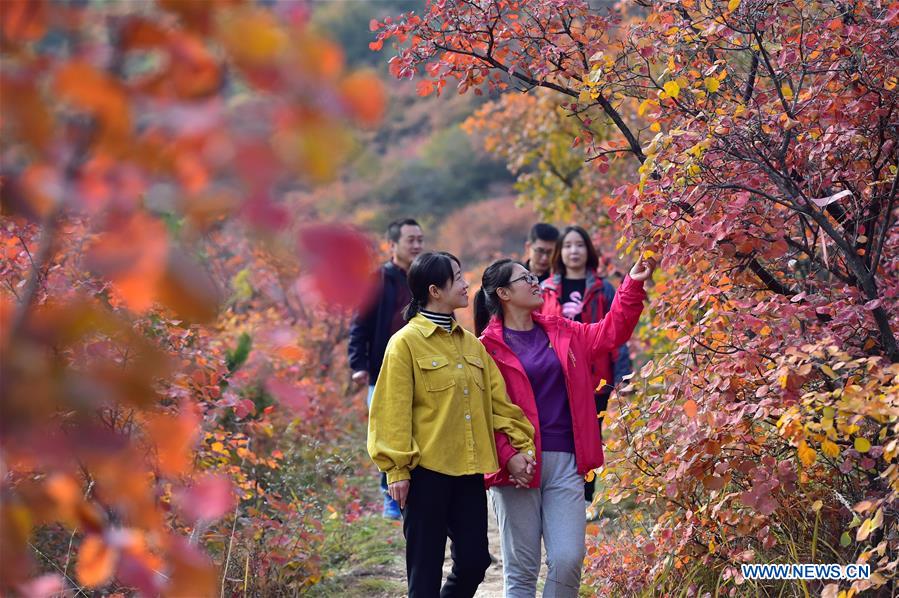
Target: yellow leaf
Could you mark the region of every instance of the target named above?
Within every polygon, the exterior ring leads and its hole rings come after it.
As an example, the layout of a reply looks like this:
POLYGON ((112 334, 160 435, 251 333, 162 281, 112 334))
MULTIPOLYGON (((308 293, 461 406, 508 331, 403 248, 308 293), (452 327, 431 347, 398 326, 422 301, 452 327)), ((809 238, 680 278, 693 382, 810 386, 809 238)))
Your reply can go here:
POLYGON ((585 481, 587 482, 591 482, 595 479, 595 474, 594 470, 591 470, 586 473, 585 477, 585 481))
POLYGON ((246 8, 227 15, 219 24, 219 37, 226 47, 237 60, 255 64, 266 64, 274 60, 287 49, 289 42, 289 36, 275 17, 267 11, 246 8))
POLYGON ((826 375, 832 379, 837 379, 839 376, 835 373, 833 369, 827 365, 823 365, 822 364, 821 369, 826 375))
POLYGON ((728 11, 732 12, 734 11, 740 6, 741 0, 730 0, 728 3, 728 11))
POLYGON ((657 107, 658 103, 651 99, 646 99, 638 106, 638 115, 643 116, 647 110, 651 107, 657 107))
POLYGON ((825 455, 829 457, 834 458, 838 457, 840 453, 840 449, 838 445, 832 441, 825 439, 822 444, 822 451, 825 455))
POLYGON ((807 467, 813 465, 817 457, 815 450, 808 446, 805 440, 799 442, 798 450, 798 454, 801 461, 807 467))
POLYGON ((650 131, 654 132, 658 132, 662 129, 661 128, 660 124, 657 122, 653 122, 650 126, 650 131))
POLYGON ((676 98, 678 97, 681 89, 680 85, 675 81, 670 81, 665 83, 663 87, 665 92, 669 97, 676 98))
POLYGON ((860 453, 867 453, 871 447, 871 443, 866 439, 862 437, 857 437, 854 442, 854 448, 860 453))
POLYGON ((789 99, 788 100, 793 98, 793 92, 789 85, 786 83, 784 83, 781 88, 782 95, 783 95, 785 99, 789 99))
POLYGON ((857 542, 862 542, 867 539, 870 534, 874 529, 873 521, 871 518, 865 520, 859 528, 857 532, 856 539, 857 542))
POLYGON ((720 86, 720 80, 714 77, 706 77, 704 80, 704 86, 710 93, 714 93, 718 90, 720 86))

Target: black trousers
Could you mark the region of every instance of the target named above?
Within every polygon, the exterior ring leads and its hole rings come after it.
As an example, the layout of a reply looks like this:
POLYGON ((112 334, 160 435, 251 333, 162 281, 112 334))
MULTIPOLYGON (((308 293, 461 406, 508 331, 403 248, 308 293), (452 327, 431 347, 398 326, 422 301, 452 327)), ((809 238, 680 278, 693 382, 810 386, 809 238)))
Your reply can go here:
MULTIPOLYGON (((597 415, 607 409, 608 403, 611 393, 611 388, 595 394, 595 403, 597 415)), ((586 501, 592 501, 595 489, 595 480, 588 482, 585 481, 584 488, 584 497, 586 501)), ((599 417, 600 438, 602 435, 602 424, 603 418, 599 417)))
POLYGON ((487 539, 487 503, 483 475, 450 476, 418 467, 411 471, 410 489, 403 515, 403 528, 406 541, 406 557, 409 598, 469 598, 473 596, 491 562, 487 539), (441 589, 442 573, 447 536, 451 539, 452 569, 441 589))

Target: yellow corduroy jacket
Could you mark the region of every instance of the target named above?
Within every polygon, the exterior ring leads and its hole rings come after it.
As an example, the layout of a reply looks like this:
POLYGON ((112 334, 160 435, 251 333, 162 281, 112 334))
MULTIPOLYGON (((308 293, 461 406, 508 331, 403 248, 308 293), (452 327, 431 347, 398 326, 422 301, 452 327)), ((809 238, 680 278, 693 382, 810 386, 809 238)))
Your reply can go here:
POLYGON ((418 466, 453 476, 496 472, 499 468, 494 437, 494 431, 505 432, 514 448, 534 454, 534 429, 519 407, 510 402, 502 376, 493 360, 476 337, 454 322, 450 333, 419 313, 390 339, 371 402, 367 446, 369 454, 380 470, 387 473, 388 483, 409 479, 411 470, 418 466))

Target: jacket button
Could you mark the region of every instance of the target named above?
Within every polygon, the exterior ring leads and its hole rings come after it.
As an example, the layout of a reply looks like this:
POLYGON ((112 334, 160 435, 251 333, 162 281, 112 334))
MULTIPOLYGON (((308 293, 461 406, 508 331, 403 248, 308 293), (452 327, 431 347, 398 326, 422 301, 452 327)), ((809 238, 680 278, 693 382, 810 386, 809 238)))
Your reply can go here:
POLYGON ((471 415, 470 414, 466 414, 465 417, 466 420, 470 420, 471 419, 471 415))
POLYGON ((468 395, 469 393, 468 387, 467 389, 466 387, 463 391, 464 396, 465 395, 468 395))
POLYGON ((463 366, 460 362, 458 365, 457 363, 457 368, 460 369, 464 368, 463 367, 463 366))
POLYGON ((438 365, 436 361, 432 361, 432 366, 436 366, 435 367, 438 365))

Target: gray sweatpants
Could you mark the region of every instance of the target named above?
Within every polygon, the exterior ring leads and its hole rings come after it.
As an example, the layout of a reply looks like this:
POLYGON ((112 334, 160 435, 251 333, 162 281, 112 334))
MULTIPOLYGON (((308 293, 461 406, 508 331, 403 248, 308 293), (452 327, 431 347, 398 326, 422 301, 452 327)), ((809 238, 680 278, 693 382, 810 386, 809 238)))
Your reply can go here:
POLYGON ((546 547, 548 572, 543 594, 544 598, 577 597, 585 552, 586 520, 583 489, 583 477, 577 473, 574 455, 570 453, 543 451, 540 488, 528 489, 509 486, 493 487, 490 492, 500 531, 504 571, 504 595, 508 598, 531 598, 535 596, 541 557, 541 536, 546 547))

